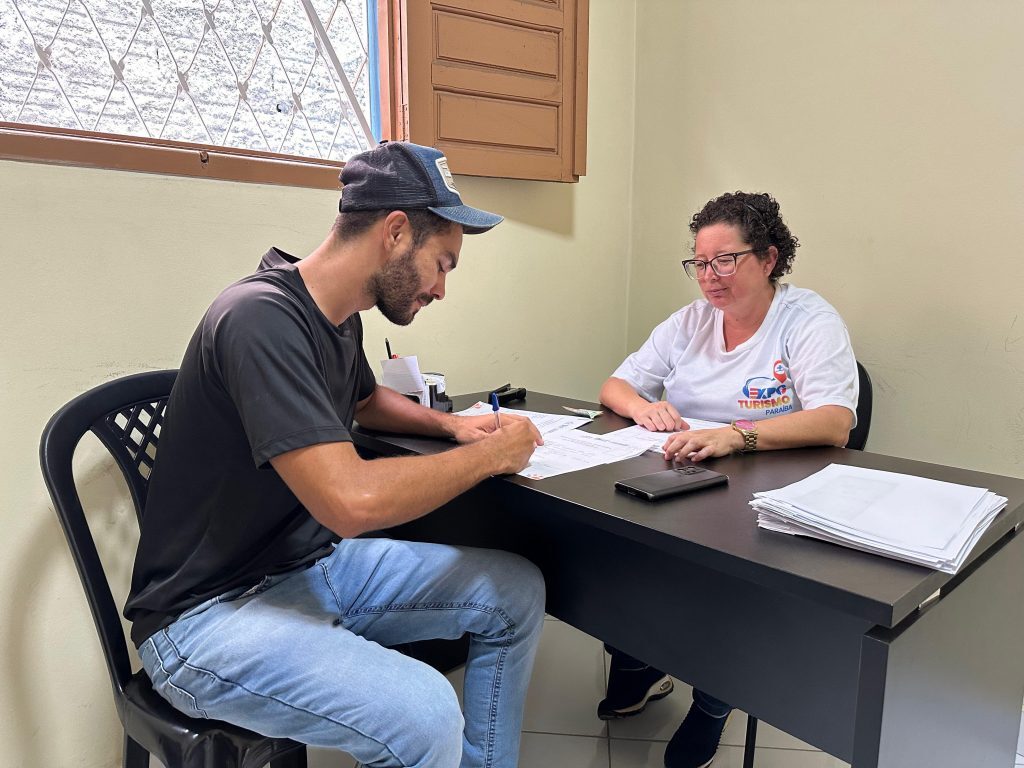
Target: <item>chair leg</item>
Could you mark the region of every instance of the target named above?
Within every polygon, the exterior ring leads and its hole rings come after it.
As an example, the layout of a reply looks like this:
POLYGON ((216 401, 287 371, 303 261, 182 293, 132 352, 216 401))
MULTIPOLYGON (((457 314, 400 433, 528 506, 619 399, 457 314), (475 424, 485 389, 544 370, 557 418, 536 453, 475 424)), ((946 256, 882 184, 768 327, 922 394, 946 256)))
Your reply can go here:
POLYGON ((305 747, 301 748, 270 760, 270 768, 307 768, 307 755, 305 747))
POLYGON ((756 739, 757 719, 748 714, 747 721, 743 763, 743 768, 753 768, 756 743, 756 739))
POLYGON ((123 749, 123 768, 149 768, 149 761, 150 755, 145 749, 125 733, 123 749))

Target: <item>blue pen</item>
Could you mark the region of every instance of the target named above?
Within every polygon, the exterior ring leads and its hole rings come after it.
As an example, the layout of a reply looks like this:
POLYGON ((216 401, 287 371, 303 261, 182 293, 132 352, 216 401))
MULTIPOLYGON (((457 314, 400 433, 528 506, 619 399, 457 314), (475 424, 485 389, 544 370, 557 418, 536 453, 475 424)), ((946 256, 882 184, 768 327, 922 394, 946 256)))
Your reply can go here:
POLYGON ((495 418, 495 426, 497 430, 501 428, 499 405, 497 394, 491 392, 490 401, 495 418))

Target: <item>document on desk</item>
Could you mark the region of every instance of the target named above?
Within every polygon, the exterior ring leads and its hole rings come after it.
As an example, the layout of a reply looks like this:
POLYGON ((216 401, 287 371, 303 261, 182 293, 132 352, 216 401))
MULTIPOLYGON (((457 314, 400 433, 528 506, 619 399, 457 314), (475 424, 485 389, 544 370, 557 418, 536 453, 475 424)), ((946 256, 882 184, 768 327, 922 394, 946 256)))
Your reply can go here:
POLYGON ((952 573, 957 571, 994 518, 1006 505, 1007 499, 984 488, 972 487, 896 473, 833 464, 807 478, 780 489, 755 493, 751 506, 758 511, 758 525, 768 530, 810 536, 952 573))
MULTIPOLYGON (((658 432, 649 430, 638 424, 605 434, 604 437, 635 445, 639 449, 638 454, 648 450, 659 452, 667 440, 675 432, 658 432)), ((723 423, 683 417, 691 430, 710 429, 729 426, 723 423)))
MULTIPOLYGON (((574 416, 501 408, 499 412, 530 418, 546 442, 535 450, 529 465, 517 474, 532 479, 541 479, 633 457, 646 451, 646 443, 617 438, 612 435, 597 435, 578 431, 576 428, 593 420, 585 417, 574 416)), ((492 406, 479 402, 455 415, 479 415, 492 413, 492 406)))
POLYGON ((628 443, 611 439, 606 435, 596 435, 576 430, 563 430, 546 437, 544 445, 538 446, 526 468, 517 473, 523 477, 538 480, 599 465, 631 458, 641 454, 644 450, 628 443))
MULTIPOLYGON (((525 417, 530 419, 544 438, 561 431, 574 429, 590 422, 593 419, 577 416, 543 413, 517 409, 500 408, 498 413, 525 417)), ((459 416, 486 415, 493 413, 492 406, 482 402, 478 402, 468 408, 454 414, 459 416)))

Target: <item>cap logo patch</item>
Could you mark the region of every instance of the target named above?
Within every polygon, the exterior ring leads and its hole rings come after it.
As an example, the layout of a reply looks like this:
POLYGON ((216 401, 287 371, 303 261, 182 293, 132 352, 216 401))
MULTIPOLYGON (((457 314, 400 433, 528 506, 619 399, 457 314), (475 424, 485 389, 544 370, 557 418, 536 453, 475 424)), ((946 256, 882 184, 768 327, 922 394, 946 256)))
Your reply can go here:
POLYGON ((451 173, 448 166, 446 157, 443 156, 435 159, 435 164, 446 187, 454 194, 459 195, 459 193, 456 187, 451 173))

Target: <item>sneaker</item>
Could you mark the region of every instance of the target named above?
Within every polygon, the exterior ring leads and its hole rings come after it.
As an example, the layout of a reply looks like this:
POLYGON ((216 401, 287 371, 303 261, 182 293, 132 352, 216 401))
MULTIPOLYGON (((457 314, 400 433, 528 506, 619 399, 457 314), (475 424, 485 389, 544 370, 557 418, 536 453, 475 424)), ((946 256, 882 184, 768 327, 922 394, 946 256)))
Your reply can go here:
POLYGON ((618 665, 614 656, 609 672, 607 695, 598 705, 598 717, 603 720, 623 718, 638 715, 645 709, 648 702, 663 698, 673 692, 674 684, 670 676, 648 665, 634 666, 632 660, 629 666, 618 665))
POLYGON ((694 703, 688 713, 668 744, 665 752, 664 763, 667 768, 705 768, 711 764, 717 752, 722 733, 730 716, 716 717, 707 714, 694 703))

